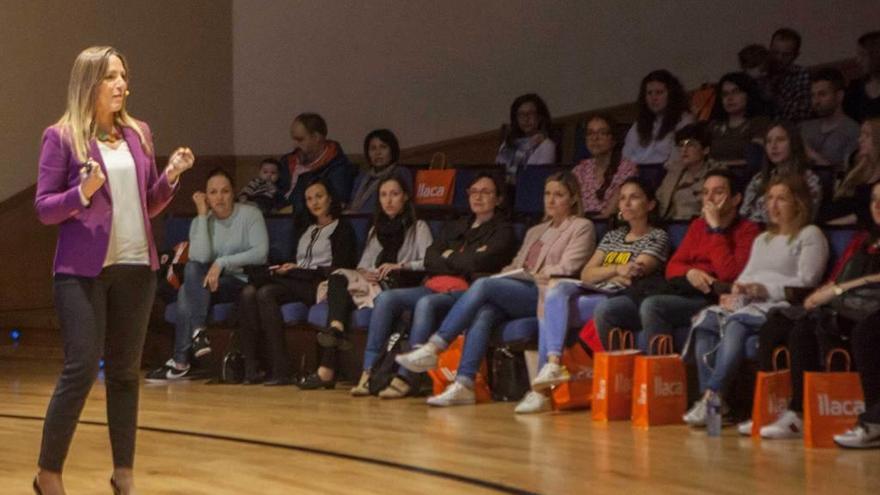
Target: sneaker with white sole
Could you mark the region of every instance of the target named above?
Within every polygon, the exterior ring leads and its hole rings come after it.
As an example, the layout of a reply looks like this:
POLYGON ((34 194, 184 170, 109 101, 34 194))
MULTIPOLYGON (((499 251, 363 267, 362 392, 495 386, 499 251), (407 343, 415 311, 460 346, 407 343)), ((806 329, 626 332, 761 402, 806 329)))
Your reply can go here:
POLYGON ((202 328, 195 330, 192 339, 192 350, 194 357, 201 358, 211 353, 212 351, 206 330, 202 328))
POLYGON ((745 436, 751 436, 753 425, 753 421, 750 419, 745 421, 741 422, 737 425, 737 430, 740 435, 745 436))
POLYGON ((760 433, 761 437, 767 439, 780 439, 801 438, 803 435, 803 422, 794 411, 786 410, 776 421, 761 428, 760 433))
POLYGON ((544 394, 534 391, 529 391, 521 401, 516 405, 514 412, 517 414, 530 414, 544 412, 550 410, 550 400, 544 394))
POLYGON ((437 367, 438 359, 438 355, 433 346, 429 345, 424 345, 408 353, 399 354, 395 357, 395 361, 401 366, 412 372, 419 373, 426 372, 437 367))
POLYGON ((459 382, 453 382, 440 394, 429 397, 426 401, 428 405, 439 407, 445 407, 459 405, 471 405, 476 403, 474 391, 459 382))
MULTIPOLYGON (((693 406, 682 417, 683 421, 690 426, 695 427, 706 427, 706 422, 708 401, 707 397, 704 397, 695 402, 693 406)), ((721 411, 722 417, 728 416, 730 412, 729 406, 722 400, 721 411)))
POLYGON ((156 383, 165 383, 189 379, 190 372, 193 368, 188 365, 184 370, 177 367, 174 359, 170 359, 160 367, 147 373, 145 377, 145 382, 156 383))
POLYGON ((861 422, 843 434, 834 435, 833 439, 837 445, 844 448, 859 449, 865 449, 880 448, 880 424, 875 424, 861 422))
POLYGON ((551 363, 547 362, 540 370, 532 383, 532 388, 537 391, 546 389, 569 381, 570 379, 570 374, 566 367, 556 363, 551 363))

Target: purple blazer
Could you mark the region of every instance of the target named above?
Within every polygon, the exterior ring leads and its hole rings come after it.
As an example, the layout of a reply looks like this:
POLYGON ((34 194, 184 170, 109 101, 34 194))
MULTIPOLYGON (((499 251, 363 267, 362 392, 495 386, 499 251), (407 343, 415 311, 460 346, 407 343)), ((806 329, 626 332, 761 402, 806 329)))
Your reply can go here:
MULTIPOLYGON (((108 247, 112 220, 112 194, 108 180, 92 197, 89 207, 82 207, 78 189, 80 182, 79 171, 84 164, 77 160, 69 139, 62 136, 61 130, 57 125, 46 128, 42 138, 35 202, 36 213, 41 222, 48 225, 60 225, 53 270, 54 274, 65 274, 89 277, 97 277, 102 270, 108 247)), ((159 214, 172 199, 178 187, 170 185, 165 174, 159 177, 154 156, 145 154, 136 131, 126 127, 123 131, 123 136, 127 143, 136 166, 141 208, 147 241, 149 245, 150 265, 154 271, 159 268, 157 252, 153 238, 150 219, 159 214)), ((99 163, 106 176, 107 171, 95 139, 89 145, 89 156, 99 163)), ((151 132, 145 123, 139 122, 148 142, 152 144, 151 132)))

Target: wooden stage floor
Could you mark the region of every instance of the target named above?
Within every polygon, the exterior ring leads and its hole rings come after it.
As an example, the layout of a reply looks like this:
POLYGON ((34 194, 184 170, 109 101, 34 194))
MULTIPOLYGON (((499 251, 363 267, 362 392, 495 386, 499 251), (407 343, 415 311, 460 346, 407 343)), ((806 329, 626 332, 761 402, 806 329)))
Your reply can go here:
MULTIPOLYGON (((880 451, 805 450, 800 441, 755 442, 726 429, 720 440, 682 426, 659 427, 646 431, 632 429, 629 423, 592 424, 586 411, 516 418, 511 402, 443 409, 427 408, 421 399, 385 402, 374 398, 351 399, 341 385, 336 391, 300 391, 293 387, 233 386, 187 382, 168 385, 145 385, 142 389, 136 472, 141 494, 247 494, 540 493, 553 494, 576 493, 709 493, 718 494, 773 493, 877 494, 880 489, 880 451)), ((0 363, 0 494, 27 494, 37 458, 43 414, 60 364, 10 360, 0 363)), ((97 383, 89 398, 64 472, 69 494, 111 493, 107 482, 111 464, 105 419, 103 383, 97 383)))

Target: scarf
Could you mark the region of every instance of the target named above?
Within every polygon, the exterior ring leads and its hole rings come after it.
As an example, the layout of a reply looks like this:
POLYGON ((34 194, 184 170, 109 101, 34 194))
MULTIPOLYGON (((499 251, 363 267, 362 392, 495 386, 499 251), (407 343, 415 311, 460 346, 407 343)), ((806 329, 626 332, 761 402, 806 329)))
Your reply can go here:
POLYGON ((290 171, 291 179, 290 187, 285 196, 289 198, 296 186, 299 177, 306 173, 321 169, 336 157, 338 153, 338 145, 332 141, 327 141, 323 150, 311 163, 302 163, 302 151, 299 150, 288 157, 288 170, 290 171))
POLYGON ((404 222, 403 215, 399 215, 393 219, 381 219, 375 229, 376 235, 382 249, 375 262, 375 267, 379 267, 384 263, 396 263, 398 258, 398 253, 404 242, 407 228, 404 222))
POLYGON ((509 146, 505 143, 499 151, 496 162, 505 164, 506 174, 509 183, 514 184, 519 171, 527 164, 530 157, 537 147, 532 142, 530 137, 523 137, 516 139, 513 146, 509 146))
POLYGON ((351 211, 359 212, 369 198, 375 194, 381 181, 391 176, 397 172, 398 164, 391 164, 382 169, 378 170, 372 167, 365 173, 365 178, 360 184, 354 194, 349 207, 351 211))

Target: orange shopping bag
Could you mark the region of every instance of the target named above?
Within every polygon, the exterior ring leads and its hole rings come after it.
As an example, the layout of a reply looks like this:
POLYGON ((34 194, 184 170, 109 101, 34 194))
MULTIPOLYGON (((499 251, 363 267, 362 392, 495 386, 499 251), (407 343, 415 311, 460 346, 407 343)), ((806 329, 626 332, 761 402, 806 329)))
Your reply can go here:
POLYGON ((593 379, 593 361, 582 345, 578 342, 563 350, 562 363, 568 370, 571 376, 569 381, 553 387, 551 394, 551 403, 554 411, 581 409, 588 408, 591 402, 593 379))
POLYGON ((776 421, 782 413, 786 411, 790 402, 792 394, 789 351, 784 347, 777 347, 773 353, 773 371, 759 371, 757 374, 753 404, 752 415, 753 426, 750 435, 755 438, 760 438, 760 428, 776 421), (780 354, 785 356, 785 369, 777 369, 777 358, 780 354))
POLYGON ((613 329, 609 335, 609 351, 594 354, 593 396, 591 405, 592 411, 591 417, 595 421, 603 421, 629 419, 631 415, 632 395, 632 381, 635 358, 640 351, 633 349, 633 333, 619 329, 613 329), (614 350, 614 336, 619 336, 620 350, 614 350))
POLYGON ((826 361, 826 372, 804 372, 804 443, 806 447, 834 447, 833 436, 845 432, 857 422, 857 416, 865 411, 864 398, 859 375, 855 372, 850 372, 850 356, 845 350, 837 348, 829 352, 826 361), (832 357, 839 354, 846 358, 845 372, 831 372, 832 357))
POLYGON ((681 423, 687 404, 687 389, 684 364, 680 355, 674 353, 672 337, 668 335, 657 335, 650 340, 649 351, 652 355, 635 357, 632 396, 632 420, 634 426, 646 428, 650 426, 681 423))
MULTIPOLYGON (((450 384, 455 380, 456 373, 462 354, 465 336, 461 335, 446 348, 439 356, 437 368, 427 371, 432 380, 434 395, 442 393, 446 388, 450 384)), ((491 402, 491 391, 486 380, 487 372, 487 364, 484 358, 474 381, 474 390, 477 402, 491 402)))
POLYGON ((418 205, 450 205, 453 199, 456 170, 447 168, 446 154, 440 153, 434 153, 429 169, 417 171, 415 179, 415 203, 418 205))

